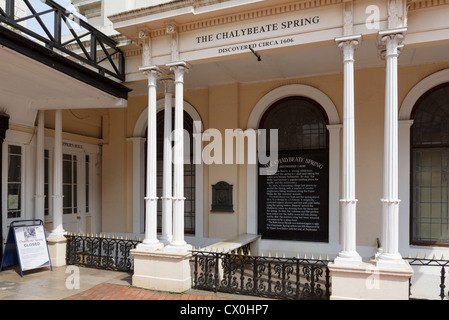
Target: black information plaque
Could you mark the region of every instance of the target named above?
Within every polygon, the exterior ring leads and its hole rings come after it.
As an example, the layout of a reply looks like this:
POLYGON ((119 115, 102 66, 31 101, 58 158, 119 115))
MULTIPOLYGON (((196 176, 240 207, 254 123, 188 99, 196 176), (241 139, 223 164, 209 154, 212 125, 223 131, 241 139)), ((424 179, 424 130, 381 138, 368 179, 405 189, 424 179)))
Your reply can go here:
POLYGON ((276 163, 278 171, 273 175, 259 175, 258 204, 259 211, 258 220, 258 229, 263 238, 270 239, 324 242, 328 242, 329 218, 328 212, 329 206, 329 155, 328 150, 317 150, 313 151, 279 152, 279 158, 276 163))

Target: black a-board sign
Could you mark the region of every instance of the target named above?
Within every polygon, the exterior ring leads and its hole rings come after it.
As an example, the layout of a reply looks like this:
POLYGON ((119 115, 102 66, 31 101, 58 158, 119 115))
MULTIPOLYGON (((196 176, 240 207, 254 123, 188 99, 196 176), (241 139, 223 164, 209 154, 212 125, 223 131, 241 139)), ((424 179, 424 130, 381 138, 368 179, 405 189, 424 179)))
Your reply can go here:
POLYGON ((1 263, 0 272, 5 267, 20 265, 20 273, 23 278, 23 271, 26 271, 39 268, 48 267, 52 270, 52 266, 47 243, 43 220, 27 220, 15 221, 11 223, 6 241, 4 254, 1 263))

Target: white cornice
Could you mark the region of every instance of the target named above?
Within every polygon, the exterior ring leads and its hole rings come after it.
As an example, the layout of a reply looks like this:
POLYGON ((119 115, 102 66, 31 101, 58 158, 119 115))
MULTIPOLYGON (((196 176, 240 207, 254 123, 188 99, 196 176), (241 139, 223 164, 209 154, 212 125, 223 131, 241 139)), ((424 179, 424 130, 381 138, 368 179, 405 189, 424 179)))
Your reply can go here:
MULTIPOLYGON (((292 12, 338 4, 342 3, 345 0, 302 0, 300 1, 291 1, 273 6, 251 10, 241 11, 232 14, 222 15, 211 18, 198 20, 191 22, 178 25, 179 32, 189 31, 216 26, 234 23, 241 21, 246 21, 263 17, 267 17, 292 12)), ((108 18, 119 27, 122 25, 130 26, 134 24, 133 20, 141 24, 145 22, 140 19, 154 15, 147 21, 153 21, 162 20, 166 17, 174 18, 178 15, 185 14, 191 14, 195 15, 205 11, 204 7, 220 3, 222 6, 217 6, 216 10, 228 8, 222 3, 235 2, 232 0, 184 0, 180 1, 176 1, 152 7, 133 10, 114 15, 108 18), (203 7, 203 10, 198 9, 203 7)), ((165 27, 160 27, 150 31, 150 37, 165 36, 165 27)), ((252 3, 261 2, 259 0, 247 0, 243 2, 252 3)), ((240 5, 245 4, 240 0, 240 5)))

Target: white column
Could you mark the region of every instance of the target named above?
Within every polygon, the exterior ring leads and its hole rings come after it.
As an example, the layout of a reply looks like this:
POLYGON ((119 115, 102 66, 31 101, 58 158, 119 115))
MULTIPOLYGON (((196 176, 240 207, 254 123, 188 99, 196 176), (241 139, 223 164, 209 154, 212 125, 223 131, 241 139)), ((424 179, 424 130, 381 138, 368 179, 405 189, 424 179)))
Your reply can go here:
POLYGON ((132 137, 127 139, 128 141, 132 141, 133 145, 133 233, 138 234, 144 233, 144 207, 142 204, 142 200, 144 197, 144 193, 145 183, 141 176, 145 170, 145 152, 144 154, 146 138, 144 137, 132 137))
POLYGON ((36 182, 35 205, 35 219, 39 219, 44 221, 45 215, 45 206, 44 175, 44 119, 45 121, 44 115, 45 111, 42 110, 38 112, 38 125, 37 136, 36 159, 36 182))
POLYGON ((184 62, 179 62, 167 65, 174 71, 175 79, 175 118, 174 137, 173 160, 174 164, 173 197, 173 239, 169 246, 169 249, 184 250, 188 250, 192 247, 186 243, 184 239, 184 204, 185 200, 184 193, 184 141, 183 136, 184 132, 183 127, 183 106, 184 74, 188 69, 188 64, 184 62))
POLYGON ((341 48, 343 53, 344 71, 343 134, 342 179, 342 199, 340 200, 342 217, 341 226, 342 237, 341 238, 342 249, 334 263, 349 264, 360 264, 361 258, 356 249, 356 208, 357 200, 355 197, 355 143, 354 120, 354 52, 361 39, 360 35, 356 36, 349 36, 336 39, 337 44, 341 48))
POLYGON ((145 237, 142 243, 138 245, 137 249, 150 250, 162 249, 163 245, 157 238, 157 156, 157 150, 156 146, 157 142, 156 117, 157 98, 156 94, 157 82, 160 72, 157 67, 146 67, 141 69, 148 76, 148 124, 147 147, 147 163, 146 184, 145 207, 146 211, 145 228, 145 237))
POLYGON ((164 134, 163 157, 163 187, 162 194, 163 192, 162 201, 162 233, 161 240, 165 243, 170 243, 173 238, 173 220, 172 216, 173 212, 172 207, 173 206, 172 199, 172 190, 173 186, 172 181, 172 167, 173 163, 171 138, 172 130, 172 107, 173 85, 173 79, 164 79, 163 81, 165 88, 165 100, 164 123, 164 134))
POLYGON ((340 181, 341 179, 341 138, 342 124, 331 124, 326 126, 329 134, 329 227, 329 243, 336 248, 331 250, 338 250, 341 238, 340 236, 341 232, 340 223, 340 202, 339 204, 341 185, 340 181))
POLYGON ((62 238, 65 233, 66 233, 63 227, 63 170, 62 172, 63 164, 62 139, 62 110, 55 110, 55 126, 54 149, 54 170, 53 177, 54 175, 53 196, 53 229, 49 237, 52 238, 62 238))
POLYGON ((398 120, 398 161, 400 165, 398 173, 399 177, 398 182, 399 182, 398 191, 399 197, 401 200, 401 205, 399 209, 399 234, 401 235, 399 238, 399 249, 403 252, 410 252, 410 245, 409 241, 410 237, 410 182, 410 164, 410 149, 411 127, 413 124, 413 120, 398 120))
POLYGON ((385 104, 384 145, 383 193, 382 204, 383 233, 382 236, 382 252, 378 257, 377 264, 381 266, 390 266, 404 263, 398 249, 399 237, 399 205, 400 201, 398 195, 398 80, 397 76, 398 70, 397 62, 399 53, 398 48, 404 37, 406 29, 397 29, 379 32, 380 42, 385 45, 386 73, 385 104))

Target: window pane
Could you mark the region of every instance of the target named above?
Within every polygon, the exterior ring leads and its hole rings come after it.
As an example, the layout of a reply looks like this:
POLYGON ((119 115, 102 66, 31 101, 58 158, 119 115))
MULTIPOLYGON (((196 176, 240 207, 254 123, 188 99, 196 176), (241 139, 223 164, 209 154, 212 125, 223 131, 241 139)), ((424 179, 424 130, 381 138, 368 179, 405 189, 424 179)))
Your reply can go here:
POLYGON ((63 163, 63 179, 64 183, 71 183, 72 181, 72 162, 70 161, 64 160, 63 163))
MULTIPOLYGON (((194 216, 195 218, 195 165, 184 164, 184 196, 186 199, 184 203, 185 207, 185 218, 184 229, 186 233, 193 233, 195 230, 194 216)), ((162 198, 163 176, 163 152, 164 130, 164 111, 160 111, 157 116, 157 174, 157 195, 162 198)), ((189 132, 190 142, 190 163, 193 162, 193 119, 184 111, 184 129, 189 132)), ((162 201, 158 201, 157 210, 158 213, 157 220, 158 229, 160 230, 162 226, 162 201)), ((172 120, 172 125, 174 125, 174 118, 172 120)), ((186 155, 188 150, 184 149, 186 155)), ((171 117, 175 117, 173 112, 171 117)))
POLYGON ((89 205, 90 200, 89 197, 90 173, 90 159, 89 155, 86 155, 85 159, 86 163, 85 180, 86 186, 85 184, 85 189, 86 207, 86 213, 89 213, 90 210, 89 205))
POLYGON ((20 210, 21 204, 21 185, 19 184, 15 184, 9 183, 8 186, 8 210, 20 210))
POLYGON ((283 99, 271 107, 264 118, 261 122, 261 129, 266 129, 267 142, 269 142, 269 130, 274 129, 278 130, 278 147, 279 151, 313 149, 322 149, 327 148, 327 123, 325 118, 319 107, 313 102, 301 97, 283 99))
POLYGON ((21 218, 22 184, 22 147, 20 146, 8 145, 8 173, 7 196, 7 206, 8 210, 7 217, 10 218, 21 218))
POLYGON ((428 94, 418 105, 414 115, 413 132, 413 145, 449 144, 449 86, 445 86, 428 94))
POLYGON ((63 207, 66 208, 72 208, 72 186, 70 185, 63 185, 63 196, 64 194, 63 201, 63 207))
POLYGON ((417 241, 432 242, 449 242, 448 228, 449 224, 449 191, 448 184, 449 162, 449 83, 427 92, 416 106, 413 114, 412 139, 412 176, 413 184, 412 189, 413 239, 417 241))
POLYGON ((9 154, 13 154, 20 155, 22 154, 22 150, 21 146, 10 145, 9 144, 8 149, 9 154))
POLYGON ((415 148, 413 151, 413 194, 413 239, 416 241, 428 241, 449 242, 448 233, 447 231, 449 212, 448 213, 449 203, 447 181, 447 173, 449 169, 447 162, 440 160, 449 155, 449 149, 437 148, 415 148), (415 160, 420 159, 420 161, 415 160))
POLYGON ((45 196, 44 203, 44 212, 45 216, 49 216, 49 196, 50 198, 49 189, 49 152, 48 150, 44 150, 44 192, 45 196))
POLYGON ((76 173, 77 175, 76 167, 77 169, 76 157, 68 154, 64 154, 63 157, 63 193, 64 197, 63 200, 64 214, 68 214, 77 213, 77 184, 76 173))
POLYGON ((9 158, 8 179, 9 182, 20 182, 21 180, 21 156, 19 155, 11 155, 10 153, 9 158))

